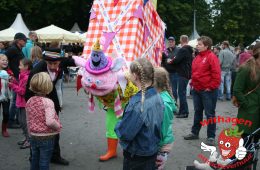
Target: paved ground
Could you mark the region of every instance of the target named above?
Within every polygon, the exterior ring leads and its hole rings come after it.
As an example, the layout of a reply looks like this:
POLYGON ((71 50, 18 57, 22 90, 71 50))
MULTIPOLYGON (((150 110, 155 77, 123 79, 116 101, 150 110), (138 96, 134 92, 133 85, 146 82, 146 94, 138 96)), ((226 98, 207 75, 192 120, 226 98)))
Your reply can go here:
MULTIPOLYGON (((86 97, 82 91, 77 95, 73 84, 65 84, 64 93, 64 107, 63 111, 60 115, 61 121, 63 125, 60 142, 61 146, 62 156, 70 161, 70 166, 59 166, 51 164, 51 170, 58 170, 121 170, 123 158, 122 155, 122 151, 120 147, 118 147, 118 158, 107 162, 99 162, 98 159, 99 155, 103 153, 106 149, 105 130, 105 113, 101 110, 98 109, 95 113, 89 113, 87 109, 87 102, 86 97)), ((172 153, 171 154, 168 159, 166 170, 184 170, 186 165, 192 165, 194 159, 198 159, 197 156, 200 153, 207 155, 200 150, 200 142, 205 140, 206 136, 206 127, 202 128, 200 135, 200 140, 192 141, 184 141, 183 136, 189 133, 191 128, 194 114, 192 100, 188 99, 190 114, 189 118, 185 119, 174 119, 174 126, 173 128, 175 136, 175 141, 172 153)), ((16 142, 22 138, 21 130, 9 130, 11 137, 9 138, 4 138, 0 135, 0 170, 29 170, 29 165, 28 158, 29 154, 29 150, 20 150, 16 142)), ((216 111, 218 115, 234 117, 236 116, 237 110, 230 102, 218 102, 216 111)), ((221 123, 217 125, 217 135, 225 127, 229 125, 221 123)))

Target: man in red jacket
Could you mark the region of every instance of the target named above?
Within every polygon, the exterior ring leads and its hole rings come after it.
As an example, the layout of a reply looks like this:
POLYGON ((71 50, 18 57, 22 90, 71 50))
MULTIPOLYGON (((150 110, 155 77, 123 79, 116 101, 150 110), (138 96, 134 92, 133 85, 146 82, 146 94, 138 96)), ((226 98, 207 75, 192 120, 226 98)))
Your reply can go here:
MULTIPOLYGON (((215 116, 215 110, 217 101, 218 93, 218 89, 220 85, 221 81, 221 71, 219 61, 216 55, 210 50, 212 45, 212 41, 209 37, 205 36, 201 36, 198 40, 198 44, 197 48, 199 53, 195 58, 192 63, 192 68, 191 85, 193 88, 193 98, 195 114, 194 115, 194 121, 191 132, 192 133, 184 137, 185 140, 191 140, 199 138, 199 132, 201 128, 201 122, 203 119, 203 110, 205 110, 206 117, 213 120, 215 116)), ((213 122, 207 126, 207 145, 215 145, 215 140, 216 124, 213 122)))

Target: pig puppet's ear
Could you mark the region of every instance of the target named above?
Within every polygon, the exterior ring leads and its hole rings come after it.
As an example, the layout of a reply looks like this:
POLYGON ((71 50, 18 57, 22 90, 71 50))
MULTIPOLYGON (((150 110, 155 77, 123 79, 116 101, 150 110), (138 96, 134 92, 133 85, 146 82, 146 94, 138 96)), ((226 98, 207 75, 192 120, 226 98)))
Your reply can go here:
POLYGON ((112 65, 110 69, 114 72, 116 72, 123 68, 124 65, 126 65, 125 59, 121 57, 118 57, 114 59, 112 65))
POLYGON ((77 56, 72 56, 72 57, 74 60, 76 65, 81 67, 85 67, 87 60, 81 57, 77 56))

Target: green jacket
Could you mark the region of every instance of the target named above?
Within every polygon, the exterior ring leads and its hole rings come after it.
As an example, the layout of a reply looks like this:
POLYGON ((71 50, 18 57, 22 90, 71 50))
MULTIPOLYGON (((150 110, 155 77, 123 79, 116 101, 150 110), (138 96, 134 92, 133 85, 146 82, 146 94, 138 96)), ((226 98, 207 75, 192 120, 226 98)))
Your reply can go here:
POLYGON ((162 126, 162 138, 160 142, 160 147, 164 146, 162 145, 173 143, 174 139, 172 127, 173 117, 174 117, 173 112, 175 112, 177 108, 174 100, 169 94, 167 91, 164 91, 160 93, 160 95, 163 101, 164 105, 164 116, 162 126))
POLYGON ((238 119, 242 118, 245 122, 247 120, 252 122, 251 126, 250 127, 250 123, 245 123, 240 122, 238 123, 239 129, 239 131, 244 130, 244 133, 249 134, 256 130, 256 129, 260 127, 260 88, 256 89, 255 91, 250 94, 245 96, 248 92, 252 90, 259 84, 260 80, 260 71, 258 71, 258 80, 254 82, 255 81, 251 81, 250 76, 250 72, 249 68, 241 67, 243 68, 240 68, 237 74, 233 89, 233 93, 234 95, 237 99, 240 106, 238 109, 238 116, 237 114, 238 119))

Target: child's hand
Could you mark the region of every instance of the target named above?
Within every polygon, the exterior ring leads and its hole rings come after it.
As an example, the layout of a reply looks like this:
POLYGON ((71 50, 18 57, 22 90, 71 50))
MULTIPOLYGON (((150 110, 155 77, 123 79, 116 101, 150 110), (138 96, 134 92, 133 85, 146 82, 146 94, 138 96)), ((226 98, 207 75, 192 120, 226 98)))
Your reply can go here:
POLYGON ((156 165, 158 170, 163 170, 167 160, 168 154, 169 153, 163 152, 159 152, 157 155, 156 161, 156 165))
POLYGON ((9 79, 9 83, 13 83, 15 80, 16 79, 12 76, 10 76, 9 79))

